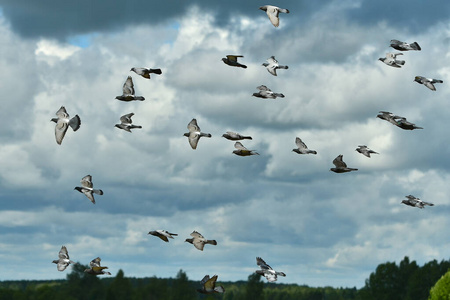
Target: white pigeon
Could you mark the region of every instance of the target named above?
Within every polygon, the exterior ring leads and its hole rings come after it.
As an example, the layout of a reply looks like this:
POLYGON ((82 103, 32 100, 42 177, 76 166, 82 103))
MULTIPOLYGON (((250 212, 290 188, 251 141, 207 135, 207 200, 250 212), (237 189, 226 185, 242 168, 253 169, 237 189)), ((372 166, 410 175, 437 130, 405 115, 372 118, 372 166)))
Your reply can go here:
POLYGON ((197 147, 198 142, 201 137, 211 137, 211 134, 207 133, 203 133, 197 123, 196 119, 195 118, 191 120, 191 121, 187 126, 189 133, 184 133, 184 136, 188 137, 189 142, 193 150, 194 148, 194 151, 197 147))
POLYGON ((238 133, 233 132, 229 131, 226 132, 226 133, 221 136, 227 139, 235 141, 240 140, 247 139, 252 140, 252 137, 250 136, 244 136, 238 133))
POLYGON ((419 83, 424 85, 431 90, 436 91, 436 89, 434 85, 434 83, 443 83, 443 81, 438 79, 434 79, 428 78, 421 76, 415 76, 414 82, 415 81, 419 83))
POLYGON ((261 257, 256 257, 256 261, 257 265, 262 269, 254 272, 260 275, 265 277, 269 282, 273 282, 277 281, 277 276, 284 276, 285 278, 286 274, 285 273, 276 271, 271 268, 261 257))
POLYGON ((131 129, 142 128, 142 126, 132 124, 132 120, 131 118, 134 114, 135 113, 130 113, 120 117, 121 124, 116 124, 115 127, 119 128, 131 133, 132 132, 131 129))
POLYGON ((289 10, 270 5, 265 5, 260 7, 259 8, 259 9, 265 11, 267 14, 272 24, 276 27, 280 26, 279 25, 279 13, 289 13, 289 10))
POLYGON ((128 76, 123 86, 123 94, 120 96, 116 96, 115 100, 116 99, 122 101, 135 101, 133 100, 143 101, 146 99, 145 98, 141 96, 135 96, 134 83, 133 85, 132 77, 130 76, 128 76))
POLYGON ((275 93, 270 90, 267 86, 263 85, 259 86, 256 88, 260 91, 257 93, 253 93, 252 96, 265 99, 275 99, 278 97, 283 98, 285 97, 284 94, 280 93, 275 93))
POLYGON ((151 78, 150 75, 152 73, 159 75, 163 74, 162 73, 161 69, 142 68, 137 68, 133 67, 130 71, 132 71, 141 76, 147 79, 149 79, 151 78))
POLYGON ((70 260, 68 252, 66 247, 64 246, 62 246, 60 251, 59 252, 59 258, 58 260, 54 260, 51 262, 57 264, 57 270, 60 271, 64 271, 69 265, 70 264, 77 264, 77 263, 70 260))
POLYGON ((173 238, 173 236, 178 236, 178 234, 167 232, 169 231, 163 230, 153 230, 155 231, 150 231, 148 234, 158 237, 164 241, 167 242, 169 242, 168 238, 174 239, 173 238))
POLYGON ((64 106, 60 106, 62 107, 56 112, 57 118, 53 118, 50 120, 56 123, 55 130, 55 136, 57 144, 61 144, 64 137, 69 126, 74 130, 72 131, 76 131, 80 128, 81 122, 80 117, 77 115, 70 119, 69 115, 66 110, 64 106))
POLYGON ((425 202, 411 195, 407 195, 409 196, 404 196, 409 199, 407 200, 402 200, 401 204, 402 203, 409 206, 416 207, 423 209, 426 205, 430 206, 434 206, 434 204, 432 203, 425 202))
POLYGON ((279 69, 288 69, 288 66, 279 65, 279 62, 274 58, 276 57, 272 56, 266 60, 268 62, 261 64, 266 67, 267 71, 271 74, 275 76, 277 76, 277 74, 276 70, 279 69))
POLYGON ((354 149, 358 152, 364 155, 365 156, 370 158, 370 154, 380 154, 370 149, 366 146, 365 145, 361 145, 356 149, 354 149))
POLYGON ((249 150, 245 147, 240 142, 236 142, 234 146, 237 150, 234 150, 233 153, 239 156, 245 156, 258 155, 260 154, 253 150, 249 150))
POLYGON ((218 275, 214 275, 211 279, 209 275, 205 275, 203 279, 201 281, 202 288, 201 289, 197 289, 198 292, 204 294, 223 293, 225 292, 225 289, 221 286, 216 286, 216 282, 218 277, 218 275))
POLYGON ((346 164, 343 160, 343 155, 339 155, 333 160, 333 164, 335 165, 335 168, 330 168, 330 171, 332 171, 336 173, 342 173, 354 171, 356 171, 359 169, 352 168, 348 168, 346 164))
POLYGON ((317 154, 317 151, 313 150, 309 150, 305 143, 298 137, 297 136, 295 142, 298 148, 291 150, 299 154, 317 154))
POLYGON ((103 191, 99 189, 93 189, 92 177, 91 175, 87 175, 81 179, 81 183, 82 187, 75 187, 74 189, 86 195, 87 198, 94 204, 95 204, 95 200, 93 194, 94 193, 99 195, 103 195, 103 191))
POLYGON ((379 60, 386 64, 386 65, 397 68, 401 68, 401 66, 405 64, 405 61, 403 60, 398 60, 397 61, 396 56, 401 55, 403 55, 403 53, 386 53, 386 57, 384 58, 379 58, 379 60))
POLYGON ((414 42, 410 44, 405 42, 402 42, 394 39, 390 41, 390 47, 391 47, 397 50, 402 51, 414 50, 419 51, 421 50, 421 48, 417 42, 414 42))
POLYGON ((217 244, 216 240, 208 240, 203 237, 199 232, 195 231, 194 231, 190 234, 192 237, 193 238, 188 238, 184 241, 193 244, 198 250, 203 251, 204 247, 206 244, 217 245, 217 244))

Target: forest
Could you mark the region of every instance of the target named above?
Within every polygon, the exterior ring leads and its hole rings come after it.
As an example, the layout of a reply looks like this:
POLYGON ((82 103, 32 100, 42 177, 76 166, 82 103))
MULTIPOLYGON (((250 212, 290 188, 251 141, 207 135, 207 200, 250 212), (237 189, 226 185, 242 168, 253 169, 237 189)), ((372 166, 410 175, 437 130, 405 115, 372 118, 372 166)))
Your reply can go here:
POLYGON ((375 271, 370 274, 362 288, 311 287, 304 285, 276 283, 268 283, 264 278, 257 274, 250 274, 247 281, 227 282, 216 282, 225 288, 225 294, 204 295, 196 291, 200 286, 199 281, 191 281, 183 270, 179 270, 175 278, 134 278, 126 277, 123 271, 119 270, 114 277, 100 278, 83 272, 86 266, 80 264, 74 265, 65 280, 33 281, 0 281, 0 300, 55 300, 59 299, 74 300, 93 300, 97 299, 106 300, 183 300, 206 299, 249 300, 256 299, 287 300, 291 299, 300 300, 342 300, 346 299, 373 300, 392 300, 399 299, 406 300, 441 299, 440 296, 430 297, 430 291, 437 281, 441 282, 440 286, 433 288, 434 294, 447 293, 450 288, 450 280, 438 280, 446 274, 450 266, 450 261, 444 261, 438 262, 434 260, 420 266, 414 261, 410 261, 407 256, 400 263, 388 262, 378 265, 375 271))

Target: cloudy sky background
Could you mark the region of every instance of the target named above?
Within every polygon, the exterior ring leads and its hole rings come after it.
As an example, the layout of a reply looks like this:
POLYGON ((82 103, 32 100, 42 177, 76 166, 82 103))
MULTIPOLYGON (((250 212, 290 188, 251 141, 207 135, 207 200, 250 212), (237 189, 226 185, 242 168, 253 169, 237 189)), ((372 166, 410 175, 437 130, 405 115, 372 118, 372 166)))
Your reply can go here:
POLYGON ((128 277, 173 277, 182 268, 193 281, 207 274, 218 274, 223 281, 245 280, 257 267, 255 257, 262 256, 272 267, 288 274, 280 282, 324 286, 360 287, 380 262, 399 261, 406 255, 420 263, 449 258, 450 240, 450 159, 449 135, 450 119, 450 3, 446 1, 368 1, 278 1, 270 3, 292 11, 281 15, 280 28, 273 27, 259 6, 269 3, 258 1, 168 1, 164 2, 134 1, 93 2, 27 1, 0 1, 0 80, 3 85, 0 136, 0 280, 64 278, 71 268, 60 274, 52 264, 62 244, 67 246, 72 259, 86 264, 98 255, 114 275, 121 268, 128 277), (78 132, 69 129, 61 146, 56 144, 51 119, 63 104, 71 116, 78 114, 83 122, 78 132), (420 43, 422 52, 404 52, 405 66, 401 69, 390 68, 376 59, 396 50, 388 47, 391 39, 420 43), (236 131, 254 138, 242 144, 258 151, 261 156, 239 157, 232 154, 234 143, 220 136, 227 131, 236 131), (425 129, 407 132, 375 117, 381 109, 401 115, 425 129), (196 118, 202 131, 213 134, 211 139, 203 138, 194 152, 183 135, 191 118, 196 118), (86 174, 92 174, 94 186, 104 191, 95 204, 73 189, 86 174), (129 74, 133 77, 136 93, 147 98, 144 102, 121 102, 113 99, 122 93, 122 85, 129 74), (217 247, 207 245, 203 253, 183 241, 194 229, 219 242, 217 247), (133 122, 144 127, 130 134, 113 127, 121 115, 134 111, 133 122), (287 96, 283 99, 263 100, 250 96, 261 83, 287 96), (348 165, 360 171, 340 175, 329 171, 333 159, 341 153, 348 165), (409 193, 436 205, 420 210, 399 204, 409 193), (290 69, 280 70, 275 78, 260 65, 273 55, 290 69), (412 81, 418 75, 444 80, 435 93, 412 81), (162 68, 163 74, 147 80, 129 71, 131 67, 162 68), (165 229, 180 235, 168 243, 147 235, 148 230, 165 229), (240 54, 247 69, 229 67, 220 60, 228 54, 240 54), (300 156, 293 152, 297 135, 318 155, 300 156), (368 159, 354 150, 362 143, 381 154, 368 159))

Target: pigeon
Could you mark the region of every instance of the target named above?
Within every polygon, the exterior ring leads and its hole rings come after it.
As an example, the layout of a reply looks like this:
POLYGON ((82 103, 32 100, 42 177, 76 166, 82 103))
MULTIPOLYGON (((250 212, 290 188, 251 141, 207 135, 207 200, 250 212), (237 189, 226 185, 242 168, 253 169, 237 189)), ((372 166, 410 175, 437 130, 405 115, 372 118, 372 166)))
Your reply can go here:
POLYGON ((100 195, 103 195, 103 190, 93 189, 92 177, 91 175, 87 175, 81 179, 81 183, 82 187, 75 187, 74 189, 86 195, 87 198, 95 205, 95 201, 93 193, 100 195))
POLYGON ((148 68, 150 69, 144 68, 138 68, 133 67, 130 71, 134 71, 137 74, 147 79, 150 79, 150 74, 153 73, 159 75, 163 74, 162 73, 161 69, 154 69, 148 68))
POLYGON ((222 58, 222 60, 225 64, 236 67, 247 68, 247 66, 239 63, 237 60, 240 57, 244 57, 241 55, 227 55, 226 58, 222 58))
POLYGON ((395 116, 394 119, 396 122, 396 124, 395 125, 400 128, 406 130, 423 129, 422 127, 419 127, 415 125, 415 124, 408 121, 407 120, 406 118, 398 116, 395 116))
POLYGON ((313 150, 309 150, 305 143, 298 137, 297 136, 295 142, 298 148, 296 149, 291 150, 299 154, 317 154, 317 151, 313 150))
POLYGON ((184 133, 184 136, 188 137, 189 142, 193 150, 194 148, 194 151, 197 147, 198 142, 201 137, 211 137, 211 134, 207 133, 203 133, 198 125, 196 120, 195 118, 191 120, 191 121, 187 126, 189 133, 184 133))
POLYGON ((409 199, 407 200, 402 200, 401 204, 402 203, 409 206, 416 207, 422 209, 427 205, 430 206, 434 206, 434 204, 432 203, 425 202, 411 195, 407 195, 409 196, 404 196, 409 199))
POLYGON ((385 111, 380 111, 376 118, 379 118, 385 120, 391 123, 392 124, 397 126, 397 123, 394 118, 399 116, 395 116, 393 113, 385 111))
POLYGON ((225 289, 221 286, 216 286, 216 282, 218 277, 218 275, 214 275, 211 279, 209 275, 205 275, 203 279, 201 281, 202 288, 201 289, 197 289, 198 292, 204 294, 223 293, 225 292, 225 289))
POLYGON ((420 51, 421 49, 421 48, 416 41, 410 44, 393 39, 393 40, 390 41, 390 47, 391 47, 397 50, 402 51, 415 50, 420 51))
POLYGON ((258 155, 260 154, 253 150, 249 150, 245 147, 240 142, 236 142, 234 146, 237 150, 234 150, 233 153, 239 156, 245 156, 258 155))
POLYGON ((115 100, 116 99, 122 101, 135 101, 133 100, 143 101, 146 99, 145 98, 141 96, 135 96, 135 92, 133 83, 132 78, 131 76, 128 76, 123 86, 123 95, 119 96, 116 96, 115 100))
POLYGON ((289 13, 289 10, 270 5, 265 5, 258 8, 261 10, 266 11, 267 14, 272 24, 276 27, 280 26, 279 25, 279 14, 280 12, 285 13, 289 13))
POLYGON ((130 113, 120 117, 121 124, 116 124, 115 127, 119 128, 131 133, 132 132, 131 129, 142 128, 142 126, 134 125, 132 125, 132 121, 131 117, 135 114, 134 113, 130 113))
POLYGON ((111 273, 106 271, 104 271, 104 269, 108 269, 108 267, 104 266, 103 267, 100 265, 101 259, 100 257, 97 257, 90 262, 90 267, 89 269, 85 269, 84 272, 85 272, 92 275, 102 275, 104 274, 111 275, 111 273))
POLYGON ((337 167, 333 168, 330 168, 330 171, 332 171, 336 173, 343 173, 347 172, 356 171, 359 169, 352 168, 348 168, 346 164, 343 160, 343 155, 339 155, 333 160, 333 164, 337 167))
POLYGON ((358 152, 364 155, 365 156, 370 158, 370 154, 380 154, 370 149, 366 146, 365 145, 361 145, 356 149, 354 149, 358 152))
POLYGON ((275 76, 277 76, 277 74, 276 70, 279 69, 288 69, 288 66, 285 66, 279 65, 278 61, 276 60, 274 56, 272 56, 266 60, 268 62, 261 64, 266 67, 267 71, 271 74, 275 76))
POLYGON ((420 76, 415 76, 414 82, 415 81, 419 83, 419 84, 423 84, 428 88, 431 90, 436 91, 436 89, 434 85, 434 83, 443 83, 443 81, 438 79, 424 78, 426 77, 420 76))
POLYGON ((285 96, 281 93, 275 93, 273 92, 268 88, 264 85, 262 85, 257 87, 257 89, 259 89, 259 92, 257 93, 253 93, 253 95, 252 96, 265 99, 274 99, 278 97, 284 98, 285 96))
POLYGON ((64 271, 69 265, 70 264, 77 264, 77 263, 70 260, 68 252, 66 247, 64 246, 62 246, 60 251, 59 252, 59 258, 58 260, 54 260, 51 262, 57 264, 57 270, 60 271, 64 271))
POLYGON ((401 66, 405 64, 405 61, 403 60, 396 60, 396 56, 401 55, 403 55, 403 53, 386 53, 386 57, 384 58, 379 58, 378 60, 382 61, 384 63, 389 66, 397 68, 401 68, 401 66))
POLYGON ((226 133, 221 136, 227 139, 234 141, 246 139, 252 140, 252 137, 248 136, 244 136, 238 133, 227 131, 226 133))
POLYGON ((169 242, 168 238, 172 238, 173 240, 173 236, 178 236, 178 234, 167 232, 169 231, 163 230, 157 230, 153 231, 150 231, 148 234, 158 237, 164 241, 167 242, 169 242))
POLYGON ((74 130, 72 131, 76 131, 80 128, 81 122, 80 117, 77 115, 70 119, 68 114, 64 106, 60 106, 62 107, 56 112, 57 118, 53 118, 50 120, 56 123, 55 130, 55 136, 57 144, 61 145, 63 139, 69 126, 74 130))
POLYGON ((256 257, 256 261, 257 265, 262 269, 254 272, 260 275, 265 277, 269 282, 273 282, 277 281, 277 276, 286 276, 286 274, 282 272, 278 272, 273 270, 261 257, 256 257))
POLYGON ((203 251, 205 244, 217 245, 217 242, 214 240, 208 240, 203 237, 199 232, 195 231, 194 231, 190 234, 192 237, 193 238, 188 238, 184 241, 193 244, 198 250, 203 251))

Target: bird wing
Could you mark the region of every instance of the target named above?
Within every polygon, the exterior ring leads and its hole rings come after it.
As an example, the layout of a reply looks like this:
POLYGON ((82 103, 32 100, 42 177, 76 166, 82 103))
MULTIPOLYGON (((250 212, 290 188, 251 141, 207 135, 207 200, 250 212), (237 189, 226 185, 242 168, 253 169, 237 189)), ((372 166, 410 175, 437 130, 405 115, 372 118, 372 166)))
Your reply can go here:
POLYGON ((218 275, 215 275, 209 279, 204 283, 204 287, 206 291, 212 291, 214 290, 216 281, 218 277, 218 275))
POLYGON ((279 14, 278 7, 272 6, 267 6, 267 8, 266 12, 272 24, 276 27, 280 26, 279 25, 279 21, 278 14, 279 14))
POLYGON ((69 257, 67 249, 65 246, 62 246, 60 251, 59 252, 59 258, 62 259, 69 259, 69 257))
POLYGON ((56 112, 56 116, 58 116, 58 118, 69 118, 69 115, 66 110, 64 106, 60 106, 62 107, 56 112))
POLYGON ((228 55, 226 56, 229 61, 237 62, 237 58, 240 57, 244 57, 241 55, 228 55))
POLYGON ((68 128, 68 123, 63 120, 65 119, 59 118, 58 119, 55 128, 55 138, 57 143, 60 144, 61 144, 64 137, 68 128))
POLYGON ((133 83, 132 78, 131 76, 128 76, 126 81, 125 82, 123 86, 123 95, 133 95, 134 97, 135 92, 133 83))
POLYGON ((204 238, 199 232, 195 231, 194 231, 190 234, 194 239, 197 238, 204 239, 204 238))
POLYGON ((239 150, 248 150, 247 148, 242 145, 242 143, 238 142, 237 141, 234 145, 235 148, 239 150))
POLYGON ((132 122, 131 118, 134 114, 135 113, 131 113, 124 115, 120 117, 120 120, 122 124, 131 124, 132 122))
POLYGON ((343 155, 339 155, 333 160, 333 164, 338 168, 347 168, 347 167, 346 163, 341 159, 343 159, 343 155))
POLYGON ((197 121, 194 117, 194 119, 192 119, 190 123, 187 126, 187 130, 188 128, 189 132, 199 131, 199 132, 201 131, 197 123, 197 121))
POLYGON ((305 143, 298 137, 297 136, 295 142, 298 148, 301 149, 308 149, 305 143))
POLYGON ((192 149, 196 149, 197 147, 200 136, 200 135, 195 132, 190 132, 189 136, 188 137, 189 142, 192 148, 192 149))
POLYGON ((261 85, 256 88, 259 89, 261 91, 271 91, 268 87, 264 85, 261 85))
POLYGON ((92 176, 90 175, 86 175, 86 176, 82 178, 80 182, 83 187, 91 188, 93 187, 92 180, 92 176))
POLYGON ((98 257, 94 259, 90 262, 90 267, 92 268, 96 267, 100 267, 101 259, 102 258, 98 257))
POLYGON ((272 268, 260 257, 256 257, 256 262, 259 267, 263 270, 272 270, 272 268))
POLYGON ((209 275, 205 275, 203 279, 202 279, 200 283, 202 284, 200 285, 204 285, 210 278, 210 276, 209 275))

